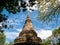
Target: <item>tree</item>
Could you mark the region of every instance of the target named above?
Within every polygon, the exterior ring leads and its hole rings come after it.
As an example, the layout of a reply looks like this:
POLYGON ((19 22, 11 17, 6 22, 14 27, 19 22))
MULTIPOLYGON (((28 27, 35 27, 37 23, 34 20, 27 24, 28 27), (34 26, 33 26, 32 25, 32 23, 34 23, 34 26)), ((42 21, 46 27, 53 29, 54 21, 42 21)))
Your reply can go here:
POLYGON ((11 42, 7 45, 13 45, 13 42, 11 42))
POLYGON ((44 42, 43 41, 43 45, 50 45, 52 43, 50 42, 52 41, 48 40, 44 42))
POLYGON ((6 41, 5 45, 13 45, 13 42, 12 42, 7 43, 6 41))
POLYGON ((38 10, 39 8, 39 13, 38 20, 42 20, 43 22, 46 21, 48 22, 53 20, 57 18, 58 18, 58 17, 60 14, 60 0, 37 0, 39 3, 38 8, 39 6, 38 10))
POLYGON ((60 45, 60 39, 60 38, 58 39, 59 41, 57 44, 58 45, 60 45))
POLYGON ((5 36, 3 31, 0 31, 0 45, 5 45, 6 36, 5 36))
MULTIPOLYGON (((50 37, 46 38, 51 41, 53 45, 60 45, 60 27, 56 29, 55 28, 52 32, 52 35, 50 37)), ((45 43, 44 42, 44 44, 45 44, 45 43)))
POLYGON ((7 20, 7 16, 0 14, 0 22, 6 21, 7 20))
MULTIPOLYGON (((0 23, 4 21, 4 22, 9 18, 4 14, 2 14, 2 10, 3 12, 5 8, 9 13, 17 14, 16 13, 21 11, 21 8, 23 12, 27 10, 29 6, 30 7, 34 7, 32 6, 36 4, 36 1, 35 3, 36 0, 26 0, 28 1, 24 0, 7 0, 9 1, 5 0, 0 0, 0 23)), ((8 26, 5 24, 2 25, 4 29, 5 28, 8 26)), ((30 10, 34 10, 32 9, 30 8, 30 10)))
POLYGON ((57 29, 53 30, 52 34, 55 36, 59 36, 57 35, 60 34, 60 27, 57 29))
POLYGON ((20 12, 21 6, 23 8, 23 11, 26 11, 28 9, 26 8, 28 6, 30 7, 30 6, 33 6, 35 4, 35 0, 29 0, 28 2, 26 0, 8 0, 8 1, 7 0, 0 0, 0 12, 2 12, 3 11, 3 9, 6 9, 9 13, 12 13, 15 14, 16 12, 20 12), (29 4, 28 4, 29 1, 29 4), (30 4, 30 5, 29 5, 30 4))
POLYGON ((60 27, 56 29, 55 29, 52 31, 52 35, 47 38, 43 43, 43 45, 60 45, 60 27))

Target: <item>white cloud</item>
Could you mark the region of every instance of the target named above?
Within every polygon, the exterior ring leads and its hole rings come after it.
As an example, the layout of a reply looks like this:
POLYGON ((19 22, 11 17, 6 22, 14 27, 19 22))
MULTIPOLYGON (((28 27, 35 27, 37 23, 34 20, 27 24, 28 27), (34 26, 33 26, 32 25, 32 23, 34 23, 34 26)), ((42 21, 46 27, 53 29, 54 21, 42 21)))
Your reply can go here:
POLYGON ((36 4, 32 7, 29 8, 33 10, 38 10, 37 4, 36 4))
POLYGON ((2 26, 2 24, 0 23, 1 28, 2 26))
POLYGON ((17 38, 22 29, 15 29, 19 32, 5 32, 6 38, 14 39, 16 36, 17 38))
POLYGON ((28 4, 29 4, 29 0, 23 0, 28 4))
POLYGON ((7 39, 14 40, 17 36, 18 38, 20 31, 21 33, 21 29, 15 29, 19 32, 5 32, 6 38, 6 42, 10 41, 7 39))
POLYGON ((15 29, 19 32, 21 32, 23 30, 21 29, 15 29))
POLYGON ((7 38, 12 39, 14 39, 20 34, 16 32, 5 32, 6 38, 9 39, 7 38))
POLYGON ((40 37, 42 39, 46 39, 48 37, 52 35, 52 30, 45 30, 44 29, 36 31, 39 38, 40 37))

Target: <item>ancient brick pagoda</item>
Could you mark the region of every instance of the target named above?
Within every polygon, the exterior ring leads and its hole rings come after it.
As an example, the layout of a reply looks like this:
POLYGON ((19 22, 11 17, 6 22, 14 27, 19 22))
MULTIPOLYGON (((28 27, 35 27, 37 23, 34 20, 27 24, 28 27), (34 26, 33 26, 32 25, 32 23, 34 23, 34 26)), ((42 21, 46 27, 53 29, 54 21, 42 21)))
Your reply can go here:
POLYGON ((37 34, 34 30, 34 28, 30 19, 30 18, 29 14, 26 19, 25 23, 21 32, 20 31, 19 37, 17 37, 14 41, 14 45, 42 45, 42 41, 38 36, 37 38, 37 34))

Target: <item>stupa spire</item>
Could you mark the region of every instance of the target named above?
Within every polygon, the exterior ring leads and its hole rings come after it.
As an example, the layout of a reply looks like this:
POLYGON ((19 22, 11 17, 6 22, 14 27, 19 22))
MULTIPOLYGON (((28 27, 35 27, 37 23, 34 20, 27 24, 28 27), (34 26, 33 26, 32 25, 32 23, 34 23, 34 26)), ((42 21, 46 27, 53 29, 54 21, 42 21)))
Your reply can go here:
POLYGON ((30 19, 30 13, 28 13, 26 21, 28 19, 30 19))
POLYGON ((28 13, 25 23, 23 27, 23 30, 34 30, 34 28, 32 24, 32 21, 30 19, 30 14, 28 13))

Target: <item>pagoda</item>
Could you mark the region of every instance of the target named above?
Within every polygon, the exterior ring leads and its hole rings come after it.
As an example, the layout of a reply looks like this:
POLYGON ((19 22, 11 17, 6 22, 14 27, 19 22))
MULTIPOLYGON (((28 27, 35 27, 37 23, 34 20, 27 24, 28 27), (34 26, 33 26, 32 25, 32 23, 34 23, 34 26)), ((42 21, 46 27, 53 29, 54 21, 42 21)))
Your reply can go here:
POLYGON ((33 27, 31 19, 30 21, 30 16, 29 13, 26 19, 25 23, 22 30, 19 35, 19 37, 17 37, 14 41, 14 45, 42 45, 42 41, 41 38, 37 37, 37 33, 34 31, 34 27, 33 27))

